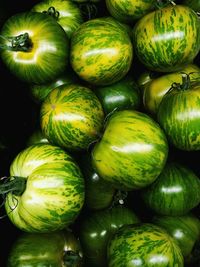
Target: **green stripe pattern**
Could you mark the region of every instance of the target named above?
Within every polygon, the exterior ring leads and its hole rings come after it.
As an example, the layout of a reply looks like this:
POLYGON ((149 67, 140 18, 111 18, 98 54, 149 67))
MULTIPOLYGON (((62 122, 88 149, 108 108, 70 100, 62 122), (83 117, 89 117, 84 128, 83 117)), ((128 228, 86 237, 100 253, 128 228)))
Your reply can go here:
POLYGON ((108 257, 108 267, 139 267, 137 266, 146 267, 152 267, 156 266, 163 267, 184 267, 184 262, 183 257, 180 249, 173 238, 164 230, 158 226, 148 223, 144 223, 139 225, 131 225, 125 226, 118 230, 110 240, 107 253, 108 257))
MULTIPOLYGON (((29 84, 34 83, 39 84, 51 81, 61 74, 68 64, 69 46, 69 41, 64 31, 57 22, 50 17, 38 12, 22 12, 24 13, 19 13, 12 16, 5 22, 0 34, 6 37, 14 37, 27 32, 33 45, 30 51, 26 52, 22 51, 15 51, 15 52, 5 49, 1 49, 1 58, 11 72, 19 78, 29 84)), ((10 42, 5 39, 1 38, 1 45, 11 46, 10 42)))
POLYGON ((195 247, 195 243, 199 243, 200 239, 200 222, 199 218, 191 213, 192 214, 188 214, 180 216, 155 216, 153 219, 153 223, 158 225, 163 228, 167 230, 167 231, 177 242, 181 249, 183 255, 186 262, 192 262, 194 259, 192 254, 195 247))
POLYGON ((155 8, 155 5, 156 1, 154 0, 139 0, 141 1, 133 0, 106 0, 106 6, 109 12, 113 17, 122 22, 127 23, 132 23, 151 11, 155 8))
POLYGON ((66 152, 59 147, 41 143, 43 144, 39 144, 33 145, 20 152, 13 161, 10 168, 10 176, 18 176, 27 178, 26 188, 22 195, 18 196, 13 193, 8 193, 6 199, 6 203, 5 205, 8 216, 13 223, 22 230, 28 232, 50 232, 64 228, 73 223, 81 210, 84 203, 85 191, 84 179, 79 167, 73 158, 66 152))
POLYGON ((71 84, 69 85, 61 85, 50 92, 43 102, 41 107, 40 114, 41 128, 44 135, 51 143, 67 149, 71 151, 86 150, 93 141, 97 140, 103 126, 104 118, 103 109, 99 100, 93 91, 86 87, 75 84, 71 84))
POLYGON ((191 85, 191 87, 185 90, 180 90, 175 88, 168 93, 164 96, 160 104, 158 109, 157 120, 165 132, 168 139, 171 144, 175 147, 182 150, 187 151, 195 151, 200 150, 200 111, 200 87, 199 82, 195 84, 191 85))
POLYGON ((153 182, 158 176, 164 167, 168 154, 168 144, 164 133, 158 124, 148 115, 138 111, 130 110, 124 110, 113 113, 109 118, 105 126, 105 130, 102 137, 95 145, 92 152, 92 163, 97 173, 104 179, 112 183, 116 188, 120 189, 124 188, 126 190, 138 189, 146 186, 153 182))
POLYGON ((154 71, 163 72, 169 72, 179 70, 182 66, 192 62, 197 55, 200 49, 200 33, 199 35, 200 27, 198 15, 193 10, 186 6, 180 5, 170 5, 151 12, 144 16, 134 25, 133 32, 133 41, 136 53, 140 61, 148 68, 154 71))
POLYGON ((57 22, 63 28, 67 35, 69 39, 70 39, 73 33, 83 22, 83 18, 81 12, 81 10, 76 3, 73 2, 68 0, 62 1, 64 0, 43 0, 32 7, 31 11, 45 13, 43 12, 48 12, 49 7, 50 8, 54 8, 56 13, 57 11, 59 16, 55 18, 57 22))
POLYGON ((85 22, 75 31, 71 39, 70 60, 72 67, 79 77, 88 82, 94 85, 107 85, 118 81, 127 74, 131 66, 133 57, 133 48, 131 40, 126 30, 117 23, 111 22, 104 18, 96 18, 85 22))
POLYGON ((200 203, 200 180, 198 176, 190 169, 184 165, 173 162, 168 162, 159 176, 154 183, 147 187, 143 189, 142 196, 148 208, 149 208, 158 214, 167 215, 171 215, 176 216, 185 214, 191 210, 195 207, 200 203))

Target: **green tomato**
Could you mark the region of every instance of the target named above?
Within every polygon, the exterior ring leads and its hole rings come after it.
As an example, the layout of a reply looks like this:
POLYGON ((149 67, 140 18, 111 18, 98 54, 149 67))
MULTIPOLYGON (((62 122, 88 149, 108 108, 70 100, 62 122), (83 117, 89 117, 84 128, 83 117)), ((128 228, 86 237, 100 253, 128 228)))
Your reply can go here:
POLYGON ((156 0, 127 0, 106 0, 106 6, 109 12, 113 17, 122 22, 127 23, 132 23, 144 16, 146 14, 155 9, 156 0))
POLYGON ((108 244, 107 253, 108 263, 108 267, 122 267, 126 266, 135 267, 153 266, 160 267, 184 267, 184 261, 181 250, 174 239, 162 228, 156 225, 149 223, 142 223, 138 225, 125 225, 122 227, 113 235, 108 244))
POLYGON ((51 233, 45 233, 41 234, 35 233, 24 233, 19 236, 12 245, 8 255, 7 263, 7 267, 38 267, 40 266, 45 267, 49 266, 54 267, 61 267, 65 266, 76 267, 81 267, 83 262, 83 258, 82 251, 79 240, 75 236, 73 232, 69 230, 64 230, 51 233))
POLYGON ((108 119, 103 133, 101 139, 98 140, 94 146, 92 152, 92 163, 96 172, 104 179, 110 182, 118 189, 128 191, 126 190, 140 189, 152 183, 158 176, 161 172, 168 156, 168 143, 164 133, 159 124, 146 114, 135 110, 123 110, 114 112, 108 119))
POLYGON ((126 207, 122 206, 115 206, 114 208, 94 212, 81 220, 80 227, 79 236, 82 248, 83 248, 83 254, 85 257, 86 266, 90 266, 97 267, 107 266, 107 260, 106 256, 107 252, 107 245, 109 240, 116 231, 121 227, 126 224, 137 224, 140 220, 134 212, 126 207))
POLYGON ((172 161, 174 162, 167 162, 163 170, 159 176, 154 183, 147 187, 143 189, 141 194, 144 201, 147 207, 158 214, 163 215, 178 216, 183 215, 187 213, 197 206, 200 202, 200 180, 198 176, 194 173, 192 169, 182 164, 172 161))
POLYGON ((57 87, 50 92, 41 105, 40 114, 41 129, 43 134, 48 139, 50 143, 60 146, 71 151, 76 151, 87 150, 91 143, 97 140, 102 129, 104 120, 104 114, 102 106, 99 100, 93 91, 87 87, 77 84, 64 84, 57 87))
POLYGON ((61 0, 43 0, 36 4, 32 7, 31 11, 44 13, 53 17, 60 25, 63 28, 67 35, 69 39, 70 39, 73 33, 83 22, 83 18, 81 12, 77 4, 72 1, 66 0, 65 1, 61 0))
POLYGON ((157 114, 160 103, 163 97, 171 88, 175 83, 181 83, 182 81, 182 77, 183 73, 188 74, 190 75, 190 79, 195 81, 196 80, 200 80, 200 68, 195 64, 189 64, 185 66, 179 71, 177 72, 168 73, 154 78, 146 84, 143 94, 143 103, 145 110, 149 113, 153 115, 157 114))
POLYGON ((167 5, 166 7, 155 10, 145 15, 137 21, 133 28, 133 42, 135 49, 135 51, 139 59, 145 67, 151 70, 159 72, 166 72, 179 71, 184 66, 193 62, 193 61, 199 52, 200 48, 200 27, 198 15, 192 9, 187 6, 177 4, 175 5, 167 5))
POLYGON ((47 143, 40 143, 28 147, 17 154, 10 166, 10 177, 8 177, 0 187, 1 194, 6 194, 5 208, 8 217, 14 225, 23 231, 33 233, 45 233, 63 229, 73 223, 79 214, 84 203, 85 190, 84 183, 84 179, 80 169, 74 158, 65 151, 59 147, 53 146, 47 143))
POLYGON ((50 17, 38 12, 30 12, 26 12, 18 13, 8 18, 2 26, 1 33, 2 38, 0 39, 1 53, 0 55, 2 60, 10 72, 23 81, 29 84, 34 83, 39 84, 49 82, 62 73, 68 64, 69 48, 69 41, 62 27, 54 20, 50 17))
POLYGON ((160 125, 163 129, 168 139, 170 144, 176 148, 186 151, 196 151, 200 150, 200 130, 199 126, 200 122, 200 86, 199 82, 190 82, 189 75, 183 75, 183 82, 180 84, 174 84, 169 91, 165 94, 160 103, 157 114, 157 120, 160 125))
POLYGON ((75 31, 71 39, 70 62, 73 69, 81 79, 96 86, 108 85, 118 81, 126 75, 131 67, 133 56, 133 48, 131 40, 126 30, 117 23, 112 23, 104 18, 100 17, 101 18, 92 19, 85 22, 75 31))
POLYGON ((194 214, 185 214, 187 215, 177 216, 166 216, 162 215, 160 216, 158 215, 153 217, 152 222, 167 230, 167 231, 177 242, 181 250, 184 257, 185 262, 190 263, 194 263, 196 260, 196 255, 198 259, 196 248, 197 245, 200 244, 200 221, 198 217, 193 215, 194 214))

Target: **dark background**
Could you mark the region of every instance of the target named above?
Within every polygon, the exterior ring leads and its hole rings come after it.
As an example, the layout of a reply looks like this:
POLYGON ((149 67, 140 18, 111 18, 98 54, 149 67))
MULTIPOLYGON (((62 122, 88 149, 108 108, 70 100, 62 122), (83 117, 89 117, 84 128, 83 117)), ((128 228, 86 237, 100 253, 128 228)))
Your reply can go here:
MULTIPOLYGON (((8 71, 0 60, 0 177, 7 176, 9 175, 9 166, 15 156, 26 144, 28 138, 38 125, 38 106, 34 103, 29 94, 29 89, 27 85, 16 78, 8 71)), ((2 206, 0 210, 1 211, 0 216, 4 217, 0 221, 0 267, 5 267, 7 256, 12 245, 16 239, 21 233, 9 220, 5 215, 4 207, 2 206)), ((2 26, 4 22, 10 16, 16 13, 28 10, 35 4, 40 1, 28 1, 30 0, 18 1, 9 0, 3 1, 1 0, 0 5, 0 26, 2 26)), ((171 156, 190 167, 200 176, 199 159, 199 152, 190 153, 179 151, 175 149, 172 149, 171 156)), ((141 72, 142 67, 138 62, 137 73, 141 72)), ((196 213, 199 214, 199 210, 197 206, 196 213)), ((103 6, 100 12, 103 12, 103 6)), ((3 197, 1 200, 3 205, 3 197)), ((196 61, 199 60, 197 56, 196 61)))

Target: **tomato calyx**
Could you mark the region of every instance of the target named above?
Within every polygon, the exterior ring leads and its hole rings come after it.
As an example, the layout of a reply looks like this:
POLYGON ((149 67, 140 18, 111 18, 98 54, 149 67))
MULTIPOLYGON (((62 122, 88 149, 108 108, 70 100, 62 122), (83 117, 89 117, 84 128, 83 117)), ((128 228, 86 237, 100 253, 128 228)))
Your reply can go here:
POLYGON ((182 83, 175 83, 177 82, 172 83, 172 84, 169 90, 167 91, 169 92, 175 89, 180 91, 189 90, 187 89, 191 88, 191 84, 192 82, 195 83, 195 82, 197 83, 200 81, 196 80, 191 81, 190 76, 190 75, 194 73, 195 72, 187 73, 181 72, 182 76, 182 83))
POLYGON ((21 51, 26 52, 30 51, 32 47, 32 43, 30 38, 29 37, 28 32, 21 34, 17 36, 10 37, 0 36, 0 37, 4 39, 11 44, 9 45, 0 46, 1 50, 2 49, 13 51, 21 51))
POLYGON ((174 6, 177 4, 172 0, 157 0, 155 5, 158 9, 163 8, 170 5, 174 6))
POLYGON ((128 193, 127 191, 117 190, 115 194, 110 208, 112 209, 114 207, 118 205, 124 205, 125 201, 126 197, 127 199, 128 193))
POLYGON ((82 2, 84 3, 79 3, 78 5, 82 15, 84 19, 84 21, 86 21, 97 17, 98 9, 96 5, 97 4, 95 4, 91 2, 82 2))
POLYGON ((49 15, 55 19, 56 20, 58 20, 60 15, 59 11, 55 9, 56 8, 52 6, 50 7, 49 7, 47 11, 43 11, 43 13, 49 15))
POLYGON ((66 266, 77 266, 77 265, 81 260, 82 262, 82 259, 80 255, 74 251, 70 250, 66 251, 64 251, 63 259, 64 265, 64 266, 68 267, 66 266))
POLYGON ((23 177, 17 176, 13 176, 9 177, 2 177, 1 180, 4 183, 0 184, 0 194, 3 195, 4 195, 11 192, 16 196, 21 196, 25 190, 26 186, 26 183, 27 179, 23 177))

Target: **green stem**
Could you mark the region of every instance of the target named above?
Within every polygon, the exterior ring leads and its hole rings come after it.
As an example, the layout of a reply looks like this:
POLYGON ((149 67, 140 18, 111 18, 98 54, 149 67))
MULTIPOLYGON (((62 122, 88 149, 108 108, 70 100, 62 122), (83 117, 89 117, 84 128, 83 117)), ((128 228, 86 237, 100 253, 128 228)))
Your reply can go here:
POLYGON ((32 43, 29 37, 28 33, 24 33, 17 36, 11 37, 7 37, 0 35, 0 39, 1 38, 5 40, 10 44, 8 45, 0 45, 0 49, 8 50, 13 51, 21 51, 26 52, 30 51, 32 47, 32 43))
POLYGON ((110 208, 111 208, 111 209, 117 205, 124 205, 124 201, 127 197, 128 196, 128 192, 127 191, 117 190, 114 196, 114 198, 110 208))
POLYGON ((23 177, 17 176, 10 176, 12 177, 7 177, 5 181, 5 177, 2 181, 4 182, 1 184, 0 185, 0 195, 3 195, 11 192, 15 195, 18 196, 22 195, 26 188, 26 183, 27 179, 23 177))
POLYGON ((183 73, 182 74, 182 84, 180 86, 181 91, 182 90, 186 90, 190 88, 191 83, 190 82, 190 78, 189 74, 183 73))
POLYGON ((172 83, 171 88, 167 91, 169 92, 173 90, 174 89, 181 90, 179 91, 187 90, 191 87, 191 83, 190 76, 192 73, 187 73, 181 72, 182 76, 182 83, 175 83, 177 82, 172 83))
POLYGON ((169 5, 175 6, 177 4, 172 0, 157 0, 155 5, 157 5, 155 6, 159 9, 165 7, 169 5))
POLYGON ((51 6, 52 7, 49 7, 47 11, 43 11, 43 13, 44 13, 51 16, 52 17, 57 20, 58 20, 60 14, 59 11, 56 10, 55 7, 51 6))
POLYGON ((81 258, 79 254, 73 251, 65 251, 63 257, 64 266, 69 267, 77 266, 80 264, 78 264, 81 260, 81 258))
POLYGON ((83 2, 85 3, 80 3, 79 6, 80 9, 83 17, 84 19, 84 21, 86 21, 97 17, 98 10, 97 7, 94 3, 90 2, 83 2))

